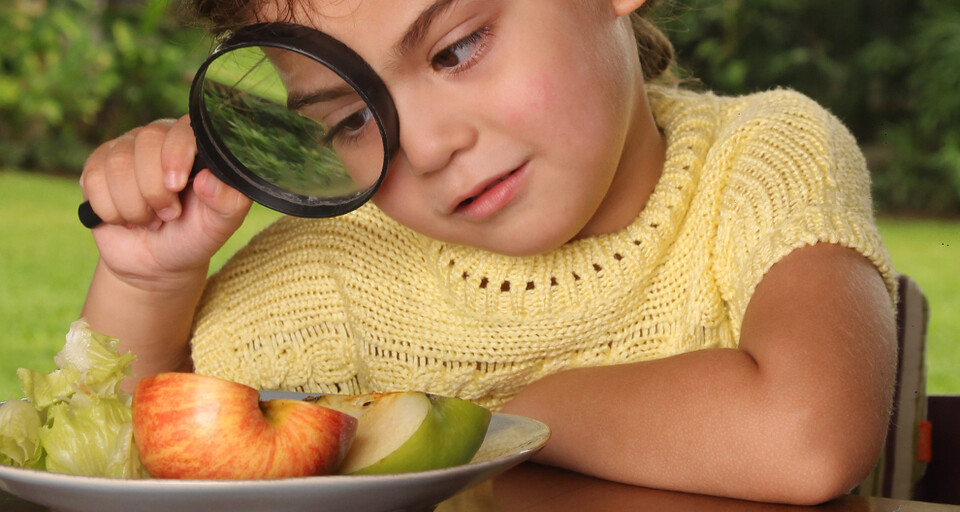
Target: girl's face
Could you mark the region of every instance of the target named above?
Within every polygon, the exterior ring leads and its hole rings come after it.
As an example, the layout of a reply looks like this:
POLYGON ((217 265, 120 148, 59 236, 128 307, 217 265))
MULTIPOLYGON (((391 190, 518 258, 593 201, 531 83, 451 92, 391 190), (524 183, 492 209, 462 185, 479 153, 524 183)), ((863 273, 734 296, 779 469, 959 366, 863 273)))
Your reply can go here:
MULTIPOLYGON (((629 24, 617 15, 628 13, 644 1, 592 0, 310 0, 315 14, 295 20, 313 26, 348 44, 375 68, 391 92, 400 118, 400 150, 373 202, 398 222, 433 238, 512 255, 529 255, 553 249, 577 237, 615 231, 630 223, 640 210, 659 173, 663 152, 661 139, 646 103, 637 55, 629 24)), ((377 130, 371 122, 364 129, 377 130)))

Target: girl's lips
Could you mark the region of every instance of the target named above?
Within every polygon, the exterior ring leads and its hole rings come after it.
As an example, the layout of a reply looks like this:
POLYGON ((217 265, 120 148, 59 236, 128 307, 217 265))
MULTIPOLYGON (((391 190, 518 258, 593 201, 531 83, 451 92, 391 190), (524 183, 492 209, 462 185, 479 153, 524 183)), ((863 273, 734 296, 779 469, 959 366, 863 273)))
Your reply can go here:
POLYGON ((507 205, 516 195, 525 176, 526 163, 519 167, 481 186, 479 191, 458 203, 453 210, 453 213, 475 220, 481 220, 492 215, 507 205))

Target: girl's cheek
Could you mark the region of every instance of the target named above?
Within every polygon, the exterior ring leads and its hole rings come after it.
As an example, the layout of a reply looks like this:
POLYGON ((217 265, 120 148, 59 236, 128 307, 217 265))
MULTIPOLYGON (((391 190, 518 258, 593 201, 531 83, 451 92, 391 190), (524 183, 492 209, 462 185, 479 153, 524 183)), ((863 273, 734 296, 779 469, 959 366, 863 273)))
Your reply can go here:
POLYGON ((557 98, 557 87, 550 75, 544 73, 528 78, 524 81, 519 80, 513 82, 511 87, 506 90, 502 97, 505 121, 512 127, 531 129, 537 126, 528 126, 532 123, 543 123, 561 114, 563 111, 558 111, 557 98))

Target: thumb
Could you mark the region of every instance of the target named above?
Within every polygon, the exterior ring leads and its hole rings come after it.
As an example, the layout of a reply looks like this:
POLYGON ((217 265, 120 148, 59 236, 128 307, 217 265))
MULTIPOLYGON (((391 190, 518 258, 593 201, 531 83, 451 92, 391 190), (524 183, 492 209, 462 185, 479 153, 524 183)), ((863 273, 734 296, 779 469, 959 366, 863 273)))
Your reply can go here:
POLYGON ((194 191, 198 200, 206 209, 208 214, 204 220, 210 223, 219 230, 223 230, 228 237, 239 227, 251 207, 252 201, 237 190, 225 184, 208 169, 204 169, 196 175, 193 185, 194 191))

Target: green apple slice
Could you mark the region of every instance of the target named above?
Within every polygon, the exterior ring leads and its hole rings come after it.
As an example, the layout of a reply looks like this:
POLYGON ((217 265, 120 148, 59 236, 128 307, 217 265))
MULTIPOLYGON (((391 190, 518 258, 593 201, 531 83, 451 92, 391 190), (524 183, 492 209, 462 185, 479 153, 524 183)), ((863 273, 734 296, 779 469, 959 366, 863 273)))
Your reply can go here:
POLYGON ((359 421, 354 441, 340 468, 342 474, 376 474, 397 473, 444 468, 469 462, 482 444, 491 416, 490 410, 462 399, 432 395, 420 392, 399 392, 394 393, 347 396, 343 395, 326 395, 315 399, 318 404, 357 417, 359 421))

